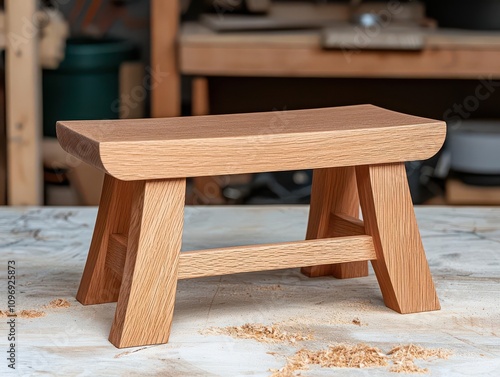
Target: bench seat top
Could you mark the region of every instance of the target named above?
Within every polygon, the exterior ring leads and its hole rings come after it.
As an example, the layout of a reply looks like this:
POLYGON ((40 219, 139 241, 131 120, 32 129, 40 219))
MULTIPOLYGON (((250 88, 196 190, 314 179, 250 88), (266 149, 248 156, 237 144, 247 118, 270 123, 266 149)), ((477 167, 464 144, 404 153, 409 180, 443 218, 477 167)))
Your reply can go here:
POLYGON ((91 165, 121 180, 142 180, 292 170, 388 163, 427 159, 434 155, 441 147, 445 139, 446 127, 444 122, 399 113, 370 105, 352 106, 306 110, 188 117, 125 120, 61 121, 57 123, 57 133, 59 141, 64 150, 91 165))

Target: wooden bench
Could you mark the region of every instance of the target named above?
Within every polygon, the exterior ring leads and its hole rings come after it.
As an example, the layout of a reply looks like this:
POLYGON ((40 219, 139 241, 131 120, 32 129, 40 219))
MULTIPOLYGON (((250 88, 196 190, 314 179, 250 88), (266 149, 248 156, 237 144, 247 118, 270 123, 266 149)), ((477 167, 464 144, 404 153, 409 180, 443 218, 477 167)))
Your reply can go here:
POLYGON ((77 298, 84 305, 118 301, 109 339, 117 348, 168 342, 173 314, 177 280, 191 278, 255 271, 299 267, 308 276, 332 275, 338 278, 360 277, 368 274, 367 260, 372 262, 386 306, 400 313, 410 313, 440 309, 416 222, 403 161, 425 159, 434 155, 444 143, 446 130, 444 122, 397 113, 369 105, 336 108, 230 115, 138 120, 66 121, 57 123, 58 139, 66 151, 106 173, 95 229, 77 298), (186 177, 290 170, 314 169, 312 195, 306 241, 181 252, 186 177), (364 222, 359 219, 359 204, 362 210, 364 222))

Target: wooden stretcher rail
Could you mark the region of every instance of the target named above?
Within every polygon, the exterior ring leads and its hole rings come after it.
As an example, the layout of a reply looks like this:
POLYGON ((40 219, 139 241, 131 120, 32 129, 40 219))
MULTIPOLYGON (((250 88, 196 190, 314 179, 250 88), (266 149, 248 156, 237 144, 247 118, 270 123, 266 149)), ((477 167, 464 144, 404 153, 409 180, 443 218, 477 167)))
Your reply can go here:
MULTIPOLYGON (((180 253, 179 273, 178 279, 186 279, 248 272, 301 267, 315 264, 331 264, 358 261, 375 260, 376 258, 372 237, 365 235, 303 241, 232 247, 184 252, 180 253)), ((106 262, 106 266, 121 277, 125 263, 127 244, 127 237, 122 234, 112 234, 110 240, 106 262)))

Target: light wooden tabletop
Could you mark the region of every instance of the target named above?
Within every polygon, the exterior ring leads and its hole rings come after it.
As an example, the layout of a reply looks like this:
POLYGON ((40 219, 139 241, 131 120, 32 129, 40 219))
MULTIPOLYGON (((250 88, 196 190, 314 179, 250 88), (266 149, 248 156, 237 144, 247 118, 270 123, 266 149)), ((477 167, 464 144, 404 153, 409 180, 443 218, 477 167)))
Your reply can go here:
POLYGON ((139 180, 192 177, 346 166, 377 164, 428 159, 442 147, 446 132, 445 122, 395 112, 371 105, 356 105, 340 107, 287 111, 152 119, 85 121, 61 121, 57 123, 57 136, 63 149, 87 163, 121 180, 139 180))
MULTIPOLYGON (((44 316, 37 318, 17 317, 17 375, 22 376, 271 376, 270 369, 280 369, 299 349, 319 350, 338 343, 353 345, 361 343, 380 348, 386 354, 393 346, 413 344, 428 348, 441 348, 452 352, 450 359, 415 360, 419 367, 428 369, 428 376, 498 376, 500 363, 500 208, 452 208, 428 207, 415 209, 442 307, 441 311, 400 316, 384 306, 373 272, 366 278, 343 280, 329 278, 307 279, 294 269, 179 281, 172 333, 169 344, 118 350, 107 341, 115 303, 84 307, 74 299, 84 265, 96 214, 96 208, 4 208, 0 210, 0 266, 6 273, 8 260, 16 261, 16 309, 42 311, 44 316), (285 331, 311 335, 313 339, 305 341, 265 343, 217 334, 218 330, 207 333, 207 329, 246 324, 276 325, 285 331), (43 308, 53 299, 65 299, 71 304, 69 308, 43 308)), ((183 250, 299 240, 304 238, 308 208, 304 206, 268 206, 264 207, 187 207, 183 250)), ((296 371, 304 376, 398 376, 389 371, 390 366, 370 368, 322 368, 312 364, 309 369, 296 371)), ((0 345, 3 355, 7 350, 7 318, 0 318, 0 345)), ((1 277, 0 310, 7 309, 7 280, 4 272, 1 277)), ((7 360, 0 358, 0 376, 8 375, 7 360)))

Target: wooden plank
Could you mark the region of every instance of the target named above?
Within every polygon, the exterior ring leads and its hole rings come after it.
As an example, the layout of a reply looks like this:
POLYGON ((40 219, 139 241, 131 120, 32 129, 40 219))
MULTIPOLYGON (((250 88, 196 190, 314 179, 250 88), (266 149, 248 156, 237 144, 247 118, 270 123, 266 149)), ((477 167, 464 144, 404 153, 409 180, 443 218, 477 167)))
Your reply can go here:
MULTIPOLYGON (((376 259, 371 236, 362 236, 315 240, 232 247, 184 252, 180 253, 180 259, 178 275, 178 279, 186 279, 210 276, 299 267, 317 263, 323 264, 339 263, 351 261, 364 261, 376 259)), ((127 240, 124 235, 113 235, 113 252, 108 253, 107 266, 118 274, 124 269, 127 240)))
POLYGON ((182 237, 186 179, 143 182, 134 186, 128 244, 122 281, 115 315, 110 334, 109 339, 115 346, 120 348, 141 345, 164 343, 168 342, 173 315, 177 282, 177 274, 182 237))
POLYGON ((246 46, 202 46, 180 45, 180 69, 183 74, 211 76, 250 76, 273 77, 333 77, 392 78, 430 78, 453 79, 474 79, 486 75, 493 78, 500 78, 500 66, 494 63, 500 58, 500 48, 486 48, 482 49, 462 47, 447 48, 427 48, 420 52, 396 51, 391 52, 352 50, 324 50, 319 47, 307 47, 287 48, 283 46, 246 46))
POLYGON ((180 74, 178 68, 177 43, 177 38, 180 14, 179 1, 152 0, 151 3, 151 70, 155 73, 152 78, 151 90, 151 113, 153 117, 164 117, 179 116, 181 112, 181 93, 180 74))
POLYGON ((400 313, 411 313, 435 310, 439 310, 440 306, 426 257, 413 209, 404 163, 356 167, 356 172, 362 211, 367 233, 373 237, 378 260, 372 262, 384 299, 386 306, 400 313))
POLYGON ((41 205, 43 201, 42 163, 40 145, 42 131, 41 122, 41 72, 38 62, 38 28, 30 23, 37 8, 37 1, 33 0, 20 1, 16 0, 6 0, 7 33, 6 82, 7 116, 7 132, 8 204, 13 205, 41 205))
POLYGON ((248 173, 283 170, 335 167, 426 159, 435 154, 442 146, 446 131, 445 122, 406 115, 369 105, 292 111, 140 120, 86 121, 58 122, 57 129, 59 141, 66 151, 119 179, 130 180, 173 178, 248 173))

